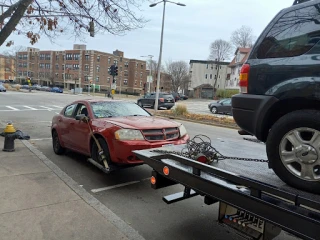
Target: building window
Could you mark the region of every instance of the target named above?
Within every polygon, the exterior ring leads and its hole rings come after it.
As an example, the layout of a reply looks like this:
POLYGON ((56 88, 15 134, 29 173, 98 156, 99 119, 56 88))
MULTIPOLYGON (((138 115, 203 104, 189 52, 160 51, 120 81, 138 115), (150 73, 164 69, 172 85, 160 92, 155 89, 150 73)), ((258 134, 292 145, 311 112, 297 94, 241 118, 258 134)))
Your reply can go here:
POLYGON ((128 68, 128 62, 125 62, 125 67, 128 68))
POLYGON ((206 75, 205 73, 205 79, 209 78, 208 77, 207 73, 206 75))
POLYGON ((89 65, 85 65, 85 71, 89 71, 90 69, 89 65))
POLYGON ((57 54, 56 56, 56 61, 60 60, 59 59, 59 56, 57 54))
POLYGON ((117 65, 117 62, 119 61, 115 60, 114 61, 114 65, 117 65))
POLYGON ((89 61, 90 58, 89 55, 85 55, 85 61, 89 61))
POLYGON ((62 70, 65 70, 65 66, 66 65, 62 64, 62 70))
POLYGON ((209 64, 206 64, 206 69, 208 69, 209 64))
POLYGON ((45 56, 45 60, 51 60, 51 55, 50 54, 46 54, 45 56))
POLYGON ((100 66, 97 66, 96 69, 97 72, 100 72, 100 66))
POLYGON ((112 63, 111 62, 111 58, 108 58, 108 64, 112 63))
POLYGON ((59 70, 59 65, 57 63, 55 66, 56 71, 57 70, 59 70))
POLYGON ((122 62, 122 57, 120 57, 120 62, 122 62))
POLYGON ((100 56, 97 56, 97 62, 100 62, 100 56))
POLYGON ((126 70, 124 73, 124 76, 128 76, 128 72, 126 70))
POLYGON ((73 69, 79 69, 79 64, 73 64, 73 69))
POLYGON ((142 87, 142 81, 140 81, 140 87, 142 87))
POLYGON ((141 72, 140 74, 140 78, 142 78, 143 77, 143 73, 141 72))
POLYGON ((44 63, 40 63, 39 66, 39 68, 44 68, 45 66, 45 64, 44 63))
POLYGON ((25 68, 27 68, 27 63, 25 61, 23 64, 24 69, 25 68))
POLYGON ((137 86, 137 80, 135 80, 134 83, 135 86, 137 86))
POLYGON ((212 74, 210 74, 210 79, 212 79, 212 74))
POLYGON ((136 63, 136 68, 138 68, 138 63, 136 63))
POLYGON ((96 77, 96 82, 99 82, 99 76, 96 77))
POLYGON ((141 69, 145 68, 144 67, 143 63, 142 65, 141 63, 141 69))
POLYGON ((128 80, 126 78, 123 82, 124 85, 128 85, 128 80))
POLYGON ((72 60, 72 54, 66 54, 66 60, 72 60))
POLYGON ((40 60, 44 60, 45 58, 45 54, 40 54, 39 58, 40 60))
POLYGON ((46 63, 45 66, 46 69, 50 69, 51 66, 49 66, 51 65, 46 63))
POLYGON ((87 76, 84 76, 84 81, 87 82, 89 81, 89 76, 85 75, 87 76))
POLYGON ((80 54, 73 54, 74 60, 79 60, 80 56, 80 54))

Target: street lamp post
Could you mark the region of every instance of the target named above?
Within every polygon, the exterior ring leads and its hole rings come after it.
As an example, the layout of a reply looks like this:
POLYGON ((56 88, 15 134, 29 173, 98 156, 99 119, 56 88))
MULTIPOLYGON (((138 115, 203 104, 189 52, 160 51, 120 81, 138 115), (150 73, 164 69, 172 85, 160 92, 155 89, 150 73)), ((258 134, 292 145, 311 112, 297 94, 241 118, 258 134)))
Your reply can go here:
POLYGON ((160 82, 161 64, 162 56, 163 38, 164 23, 165 17, 165 12, 166 4, 167 2, 175 4, 181 6, 186 6, 185 4, 179 3, 174 2, 166 0, 162 0, 162 1, 155 3, 151 4, 150 7, 154 7, 158 4, 162 2, 164 3, 163 12, 162 23, 161 36, 160 45, 160 49, 158 65, 157 83, 156 90, 156 95, 155 104, 154 108, 156 112, 158 109, 159 92, 160 82))
POLYGON ((140 56, 143 57, 149 57, 150 59, 150 67, 149 74, 148 89, 148 93, 150 93, 151 86, 151 82, 150 81, 152 78, 152 58, 155 56, 151 55, 147 55, 149 56, 140 56))

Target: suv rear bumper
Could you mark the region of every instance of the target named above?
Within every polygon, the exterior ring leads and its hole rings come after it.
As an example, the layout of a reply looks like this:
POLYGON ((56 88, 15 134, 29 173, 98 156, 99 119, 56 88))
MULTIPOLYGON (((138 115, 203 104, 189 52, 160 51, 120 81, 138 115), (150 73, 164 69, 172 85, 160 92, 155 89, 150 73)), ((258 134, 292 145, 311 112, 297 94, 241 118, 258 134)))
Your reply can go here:
POLYGON ((237 94, 232 97, 232 109, 233 117, 238 126, 242 129, 248 132, 257 137, 261 141, 265 141, 266 137, 264 133, 265 126, 267 126, 268 116, 272 107, 279 100, 273 96, 260 95, 246 94, 237 94))

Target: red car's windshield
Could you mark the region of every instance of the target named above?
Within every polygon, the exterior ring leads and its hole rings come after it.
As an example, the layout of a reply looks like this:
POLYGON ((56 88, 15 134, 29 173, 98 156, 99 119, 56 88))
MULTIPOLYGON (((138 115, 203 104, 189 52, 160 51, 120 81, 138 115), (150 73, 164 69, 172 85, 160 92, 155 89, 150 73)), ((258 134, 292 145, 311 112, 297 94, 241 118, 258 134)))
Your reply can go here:
POLYGON ((142 108, 134 103, 124 102, 114 102, 108 101, 106 102, 97 102, 91 103, 92 110, 95 117, 96 118, 105 118, 116 117, 137 116, 150 116, 150 114, 142 108))

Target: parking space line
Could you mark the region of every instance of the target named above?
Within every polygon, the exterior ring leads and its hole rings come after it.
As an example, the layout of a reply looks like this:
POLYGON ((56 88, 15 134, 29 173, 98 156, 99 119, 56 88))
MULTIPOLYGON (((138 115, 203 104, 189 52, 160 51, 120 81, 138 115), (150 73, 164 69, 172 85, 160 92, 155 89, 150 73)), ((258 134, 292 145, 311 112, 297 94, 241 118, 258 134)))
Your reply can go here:
POLYGON ((91 192, 95 193, 103 191, 105 191, 121 187, 130 185, 142 182, 143 181, 151 179, 149 178, 145 178, 147 179, 143 179, 138 181, 133 181, 125 183, 115 185, 107 187, 100 188, 96 189, 92 189, 91 192))
POLYGON ((50 111, 54 109, 47 107, 43 106, 39 106, 46 109, 50 111))
POLYGON ((19 111, 19 109, 9 106, 5 106, 8 108, 12 110, 19 111))
POLYGON ((59 108, 63 108, 63 107, 55 105, 51 105, 54 107, 59 108))
POLYGON ((33 110, 37 110, 37 109, 32 107, 26 106, 23 107, 33 110))
POLYGON ((37 141, 48 140, 52 140, 52 138, 40 138, 36 139, 30 138, 31 141, 37 141))

